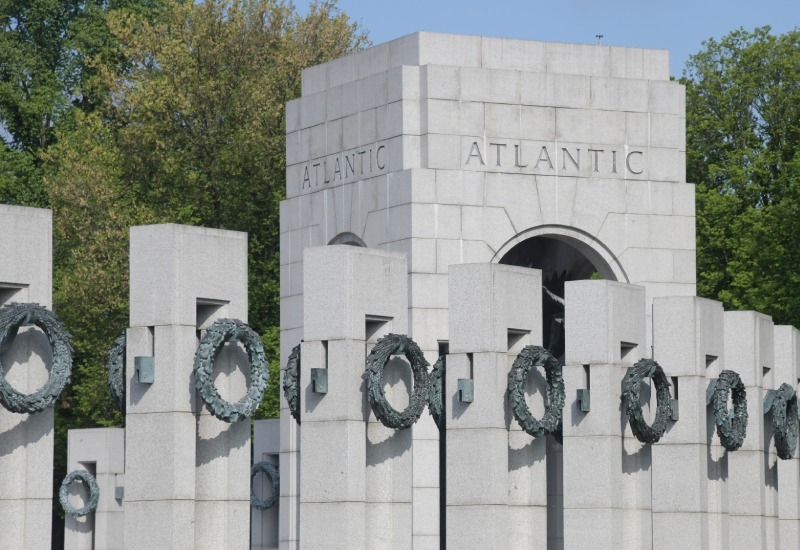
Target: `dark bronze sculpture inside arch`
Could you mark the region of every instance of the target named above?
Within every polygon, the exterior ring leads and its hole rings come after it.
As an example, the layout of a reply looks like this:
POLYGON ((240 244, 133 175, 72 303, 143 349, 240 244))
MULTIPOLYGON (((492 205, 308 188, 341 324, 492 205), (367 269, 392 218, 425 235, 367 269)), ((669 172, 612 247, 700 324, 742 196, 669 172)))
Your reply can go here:
POLYGON ((543 341, 547 350, 563 364, 564 358, 564 286, 567 281, 601 278, 599 266, 595 266, 580 250, 563 239, 544 236, 535 236, 518 243, 499 260, 501 264, 539 269, 542 271, 543 293, 543 341))

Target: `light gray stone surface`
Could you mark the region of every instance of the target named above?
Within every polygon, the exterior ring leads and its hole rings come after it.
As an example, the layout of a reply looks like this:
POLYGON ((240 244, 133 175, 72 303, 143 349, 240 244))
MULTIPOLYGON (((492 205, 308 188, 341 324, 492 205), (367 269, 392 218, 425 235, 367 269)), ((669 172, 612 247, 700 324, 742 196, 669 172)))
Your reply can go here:
MULTIPOLYGON (((299 548, 412 548, 412 436, 410 430, 398 431, 386 428, 374 417, 365 398, 363 379, 367 347, 387 333, 407 333, 408 290, 405 258, 399 254, 342 245, 306 249, 304 253, 303 341, 300 370, 301 390, 300 468, 299 517, 299 548), (326 368, 328 373, 328 393, 314 393, 310 373, 317 368, 326 368), (345 517, 339 514, 344 508, 350 511, 345 517)), ((399 410, 407 405, 411 383, 405 360, 393 359, 385 368, 383 379, 387 400, 399 410)))
MULTIPOLYGON (((0 548, 35 549, 49 547, 52 521, 53 408, 34 414, 13 413, 0 406, 0 511, 6 519, 6 527, 0 530, 0 548)), ((12 302, 34 302, 52 309, 52 215, 50 210, 4 205, 0 205, 0 257, 5 258, 0 264, 0 306, 12 302)), ((52 353, 46 337, 37 329, 22 328, 9 349, 4 351, 3 366, 5 379, 18 391, 32 393, 41 387, 47 379, 52 353)))
MULTIPOLYGON (((253 424, 253 464, 261 462, 267 462, 279 469, 281 485, 291 481, 284 478, 279 462, 281 437, 279 419, 256 420, 253 424)), ((250 529, 251 533, 251 550, 273 550, 279 548, 279 511, 281 506, 280 499, 268 510, 251 509, 250 529)), ((253 488, 257 497, 263 499, 268 498, 272 491, 272 482, 264 475, 258 475, 253 488)))
MULTIPOLYGON (((800 547, 800 502, 798 493, 800 489, 800 462, 797 449, 790 460, 777 460, 778 500, 778 537, 777 546, 784 548, 793 548, 800 547)), ((800 360, 800 331, 793 327, 784 325, 775 325, 774 330, 774 362, 775 370, 774 374, 776 387, 783 383, 787 383, 796 389, 798 377, 798 364, 800 360)))
MULTIPOLYGON (((240 528, 249 519, 250 422, 227 424, 213 417, 196 394, 193 375, 194 354, 200 336, 216 319, 227 317, 247 322, 247 241, 245 233, 168 224, 131 227, 131 327, 127 332, 126 487, 125 548, 166 547, 249 548, 249 529, 240 528), (155 381, 152 385, 139 383, 134 368, 135 356, 153 356, 155 361, 155 381), (167 525, 162 519, 171 515, 176 519, 167 525), (140 526, 153 525, 146 533, 140 526)), ((249 373, 246 356, 239 344, 228 344, 216 359, 214 381, 222 397, 235 402, 245 394, 249 373)))
MULTIPOLYGON (((430 362, 449 344, 446 404, 465 432, 503 429, 507 432, 508 498, 480 517, 480 505, 463 504, 445 518, 449 547, 502 547, 508 535, 514 548, 526 539, 533 547, 572 548, 729 548, 739 544, 737 496, 755 490, 767 548, 792 535, 782 511, 782 499, 797 498, 775 489, 778 470, 770 422, 757 412, 766 391, 780 385, 778 372, 763 374, 773 364, 771 322, 761 317, 730 319, 719 304, 695 298, 695 186, 685 181, 685 99, 682 85, 669 79, 667 51, 422 33, 413 34, 304 71, 302 97, 287 104, 287 200, 281 204, 281 364, 302 338, 309 362, 321 366, 325 339, 328 360, 359 357, 365 333, 360 296, 391 295, 386 286, 349 271, 360 292, 317 317, 309 316, 309 303, 324 303, 351 262, 318 261, 311 276, 303 251, 354 235, 369 248, 406 256, 402 328, 419 344, 430 362), (566 395, 564 449, 543 452, 564 457, 563 492, 559 490, 562 472, 555 467, 541 482, 514 467, 541 454, 496 405, 510 361, 506 330, 494 316, 476 278, 456 287, 447 273, 476 262, 487 273, 517 245, 541 236, 554 239, 581 252, 605 281, 569 281, 566 288, 566 395), (620 406, 620 381, 629 366, 642 357, 654 357, 677 382, 680 416, 656 446, 640 444, 632 435, 620 406), (723 452, 704 401, 705 387, 723 369, 744 370, 755 433, 738 453, 723 452), (546 527, 502 529, 501 508, 523 518, 538 518, 542 501, 551 511, 546 527), (453 400, 458 377, 474 378, 476 402, 466 405, 453 400), (575 390, 591 389, 592 412, 579 411, 575 390), (334 337, 319 337, 318 325, 344 326, 334 337), (672 490, 677 474, 692 479, 681 495, 672 490), (491 528, 472 537, 472 525, 497 517, 491 528), (484 313, 471 319, 455 312, 466 305, 484 313), (596 471, 611 468, 613 482, 606 487, 596 471), (743 481, 759 459, 762 478, 743 481), (586 456, 600 456, 599 469, 586 468, 586 456), (353 305, 347 314, 335 319, 332 313, 353 305), (555 510, 563 506, 563 528, 555 510)), ((394 449, 409 445, 410 464, 397 467, 411 476, 411 542, 415 548, 437 547, 439 531, 438 434, 426 415, 394 449)), ((301 452, 299 431, 282 401, 281 465, 290 468, 281 515, 281 544, 295 549, 298 538, 301 452)), ((303 394, 320 423, 370 422, 360 385, 351 385, 340 397, 303 394)), ((405 526, 407 491, 396 487, 397 472, 376 468, 370 475, 381 488, 372 498, 378 503, 390 493, 399 507, 397 515, 381 504, 373 516, 405 526)), ((541 305, 541 297, 516 295, 512 310, 522 317, 541 305)), ((362 437, 383 444, 390 435, 371 422, 362 437)), ((650 421, 655 407, 654 392, 643 392, 644 414, 650 421)), ((533 383, 529 404, 537 415, 542 411, 533 383)), ((532 330, 541 338, 541 319, 532 330)), ((402 400, 403 390, 389 396, 402 400)))
POLYGON ((565 360, 567 364, 623 363, 631 366, 640 358, 649 356, 645 326, 645 291, 642 287, 609 281, 590 281, 568 281, 565 286, 565 338, 568 343, 565 360))
MULTIPOLYGON (((118 550, 124 549, 124 499, 117 499, 115 495, 116 486, 124 489, 125 459, 125 432, 120 427, 68 430, 67 459, 67 471, 86 470, 95 476, 100 491, 97 510, 92 514, 78 518, 67 514, 65 518, 64 547, 68 550, 91 550, 96 547, 118 550)), ((83 507, 88 495, 81 487, 80 491, 76 483, 70 489, 70 501, 75 508, 83 507)))
POLYGON ((728 507, 730 540, 736 540, 750 548, 768 548, 770 539, 768 533, 771 494, 770 485, 775 483, 772 473, 763 405, 765 380, 771 387, 774 355, 773 325, 770 317, 751 311, 725 312, 725 349, 726 367, 739 373, 747 391, 748 411, 749 417, 746 436, 740 450, 728 455, 728 507))
MULTIPOLYGON (((481 531, 490 528, 493 545, 500 547, 526 547, 547 542, 547 464, 544 438, 535 440, 516 426, 507 405, 508 372, 515 356, 525 345, 542 343, 542 307, 541 270, 485 263, 451 265, 448 274, 450 342, 444 398, 447 415, 446 497, 447 505, 448 547, 451 543, 451 528, 459 531, 458 538, 472 541, 467 547, 472 547, 485 536, 481 531), (487 517, 506 508, 508 526, 515 519, 531 520, 526 529, 514 529, 507 533, 483 522, 465 521, 481 507, 487 517), (458 382, 459 378, 472 379, 474 386, 474 402, 462 403, 459 399, 458 382)), ((530 400, 540 400, 544 386, 531 383, 531 390, 539 393, 530 400)), ((540 377, 541 373, 530 373, 529 379, 540 377)), ((534 413, 541 417, 542 410, 534 409, 534 413)))

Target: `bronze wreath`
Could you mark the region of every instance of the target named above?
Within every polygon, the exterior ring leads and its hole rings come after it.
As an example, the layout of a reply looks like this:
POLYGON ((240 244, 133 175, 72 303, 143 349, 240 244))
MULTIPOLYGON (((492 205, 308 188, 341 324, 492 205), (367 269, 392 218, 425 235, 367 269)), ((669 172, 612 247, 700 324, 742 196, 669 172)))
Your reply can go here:
POLYGON ((789 384, 783 383, 777 391, 772 405, 773 423, 776 450, 779 458, 786 460, 792 457, 798 442, 798 406, 796 392, 789 384))
POLYGON ((237 422, 251 416, 261 403, 269 378, 268 364, 260 337, 248 326, 237 319, 219 319, 210 326, 201 340, 194 359, 195 387, 213 415, 219 419, 228 422, 237 422), (247 352, 250 365, 250 383, 246 395, 236 403, 231 403, 223 399, 215 386, 212 378, 214 362, 226 342, 237 341, 243 343, 247 352))
POLYGON ((289 411, 298 424, 300 424, 300 393, 299 389, 300 379, 301 347, 299 344, 293 348, 288 359, 286 369, 283 376, 283 389, 285 398, 289 406, 289 411))
POLYGON ((663 370, 657 362, 651 359, 640 359, 628 372, 623 379, 622 386, 623 391, 622 396, 626 413, 634 436, 643 443, 656 443, 664 434, 672 412, 671 397, 669 389, 670 385, 663 370), (656 416, 652 426, 648 426, 644 420, 640 400, 640 385, 645 377, 650 377, 655 386, 657 402, 656 416))
POLYGON ((562 410, 565 403, 565 389, 562 374, 562 367, 556 358, 545 349, 539 346, 525 346, 515 359, 508 375, 508 394, 510 406, 515 418, 524 431, 534 437, 538 437, 557 433, 561 426, 562 418, 562 410), (547 382, 547 394, 545 400, 546 409, 541 421, 536 421, 527 405, 525 397, 524 381, 531 369, 537 366, 544 366, 547 382))
POLYGON ((113 402, 123 415, 125 414, 126 406, 125 365, 126 357, 126 331, 123 330, 121 334, 116 338, 112 347, 108 354, 107 369, 107 387, 113 402))
POLYGON ((379 340, 370 353, 366 361, 366 369, 362 376, 366 382, 366 392, 372 410, 376 416, 385 426, 395 429, 406 429, 412 426, 419 418, 429 399, 430 376, 427 369, 429 365, 417 344, 406 335, 388 334, 379 340), (408 407, 401 413, 392 408, 386 399, 382 381, 383 370, 391 355, 404 355, 408 360, 412 370, 414 387, 410 397, 408 407))
POLYGON ((720 374, 714 386, 713 402, 714 418, 720 440, 723 446, 729 451, 734 451, 740 448, 745 438, 748 419, 746 389, 739 376, 735 371, 723 370, 720 374), (727 398, 730 390, 733 404, 733 411, 729 411, 727 407, 727 398))
POLYGON ((443 416, 444 412, 443 399, 443 380, 446 363, 446 355, 441 355, 434 364, 430 375, 430 379, 428 403, 429 411, 435 422, 437 427, 440 431, 443 429, 443 416))
POLYGON ((272 507, 278 500, 280 493, 280 477, 277 468, 268 462, 260 462, 253 465, 251 469, 251 494, 250 496, 251 506, 259 510, 266 510, 272 507), (260 471, 270 478, 272 486, 272 493, 270 497, 266 499, 258 499, 253 490, 253 483, 256 476, 260 471))
POLYGON ((91 473, 85 470, 77 470, 68 474, 63 480, 59 490, 59 501, 65 513, 78 517, 84 516, 96 510, 99 498, 99 488, 95 478, 91 473), (83 507, 76 509, 69 503, 68 496, 69 486, 76 480, 86 484, 89 494, 87 501, 83 507))
POLYGON ((0 402, 7 410, 17 413, 37 413, 54 403, 70 380, 72 365, 72 348, 70 344, 71 337, 62 324, 52 312, 35 303, 12 303, 0 309, 0 347, 7 345, 16 335, 21 326, 35 325, 45 333, 52 348, 53 361, 47 381, 38 391, 28 395, 20 393, 6 381, 3 368, 0 363, 0 402))

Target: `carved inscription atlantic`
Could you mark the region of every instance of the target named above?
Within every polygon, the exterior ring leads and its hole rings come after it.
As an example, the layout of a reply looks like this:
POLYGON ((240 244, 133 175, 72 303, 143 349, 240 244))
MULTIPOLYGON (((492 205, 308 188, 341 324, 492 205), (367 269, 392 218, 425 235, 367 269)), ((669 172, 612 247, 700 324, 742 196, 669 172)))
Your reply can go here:
POLYGON ((508 171, 517 171, 527 173, 574 175, 581 173, 581 167, 593 174, 603 174, 610 175, 626 173, 634 175, 642 174, 644 170, 644 151, 635 149, 606 147, 601 148, 597 147, 573 145, 569 146, 561 146, 551 143, 523 142, 524 143, 490 139, 483 142, 473 141, 465 155, 464 168, 482 168, 487 170, 508 171))

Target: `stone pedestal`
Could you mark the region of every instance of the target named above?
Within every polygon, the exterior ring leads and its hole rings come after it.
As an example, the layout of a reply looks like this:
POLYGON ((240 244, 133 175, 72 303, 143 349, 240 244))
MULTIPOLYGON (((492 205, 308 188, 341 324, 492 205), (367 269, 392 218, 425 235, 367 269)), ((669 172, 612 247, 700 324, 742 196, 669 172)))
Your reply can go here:
MULTIPOLYGON (((717 369, 723 363, 723 311, 721 303, 694 297, 655 298, 653 309, 653 357, 664 370, 671 385, 671 393, 677 408, 679 420, 669 425, 661 441, 652 446, 652 461, 653 548, 717 548, 709 545, 709 466, 713 459, 711 455, 708 420, 713 418, 713 413, 706 404, 707 370, 713 364, 717 369)), ((720 533, 715 531, 712 540, 717 541, 720 533)), ((715 525, 720 520, 716 516, 713 521, 715 525)))
MULTIPOLYGON (((546 441, 544 437, 534 438, 521 430, 511 414, 507 397, 508 374, 515 356, 526 345, 541 345, 542 323, 541 271, 495 264, 463 264, 450 266, 449 283, 450 353, 448 357, 444 400, 446 412, 446 512, 447 548, 546 548, 548 531, 546 441), (471 381, 474 391, 474 402, 465 402, 460 399, 459 380, 471 381)), ((541 416, 546 385, 543 378, 543 369, 530 373, 527 380, 535 415, 541 416)))
MULTIPOLYGON (((782 549, 800 549, 800 458, 800 451, 796 448, 791 459, 777 461, 778 501, 778 541, 776 546, 782 549)), ((787 383, 797 390, 800 360, 800 331, 791 326, 781 325, 774 327, 774 376, 775 386, 779 387, 782 383, 787 383)))
MULTIPOLYGON (((95 512, 81 517, 65 515, 65 550, 92 550, 99 548, 110 550, 124 550, 124 517, 123 513, 125 465, 125 430, 120 428, 96 428, 92 429, 68 430, 68 448, 67 471, 86 470, 95 476, 99 489, 98 505, 95 512)), ((87 495, 85 490, 74 483, 70 491, 70 501, 74 507, 79 508, 85 504, 87 495)))
MULTIPOLYGON (((564 377, 567 394, 563 424, 563 450, 564 550, 589 548, 615 550, 623 549, 636 550, 651 548, 650 474, 652 457, 650 445, 640 443, 632 434, 621 401, 621 382, 627 371, 638 359, 647 356, 645 326, 645 293, 642 287, 607 281, 573 281, 565 284, 565 325, 566 351, 564 377), (577 397, 577 390, 589 390, 590 412, 584 412, 577 397)), ((642 391, 643 408, 648 419, 648 409, 654 409, 655 394, 649 400, 647 392, 642 391)))
MULTIPOLYGON (((253 425, 253 463, 266 462, 279 469, 280 444, 280 421, 276 419, 256 420, 253 425)), ((251 550, 276 550, 279 546, 279 536, 278 525, 280 505, 280 499, 268 510, 251 509, 251 550)), ((258 498, 268 498, 272 491, 272 482, 266 475, 260 475, 255 478, 253 490, 258 498)), ((280 475, 281 486, 284 482, 283 475, 280 475)))
MULTIPOLYGON (((250 422, 227 424, 211 416, 195 391, 193 372, 194 353, 203 330, 217 319, 227 317, 247 321, 247 246, 245 233, 167 224, 131 228, 131 313, 127 339, 126 381, 127 385, 125 532, 125 548, 220 548, 243 549, 249 547, 249 529, 242 529, 249 519, 250 422), (155 358, 155 383, 139 383, 135 367, 136 356, 155 358)), ((228 344, 215 364, 215 382, 223 398, 237 402, 243 395, 249 369, 246 356, 238 345, 228 344)))
MULTIPOLYGON (((53 421, 53 408, 33 414, 23 414, 11 412, 0 406, 0 517, 4 518, 0 536, 0 548, 35 550, 50 547, 52 518, 53 421)), ((52 216, 49 210, 0 205, 0 286, 0 304, 33 302, 52 309, 52 216)), ((31 393, 39 389, 47 380, 52 351, 45 335, 37 328, 21 328, 2 358, 5 379, 18 391, 31 393)))
MULTIPOLYGON (((411 430, 390 430, 377 422, 365 397, 363 375, 368 344, 387 333, 405 334, 408 330, 406 262, 402 255, 343 245, 307 249, 304 254, 304 337, 300 375, 301 407, 300 548, 338 548, 345 550, 364 548, 411 548, 411 430), (314 392, 312 369, 326 369, 327 393, 314 392)), ((395 384, 386 396, 395 408, 404 408, 399 381, 386 372, 384 383, 395 384)))
POLYGON ((765 430, 765 417, 763 409, 765 387, 772 387, 773 356, 774 352, 773 325, 770 317, 753 311, 725 312, 725 368, 738 373, 746 389, 747 395, 748 424, 745 438, 741 448, 728 454, 728 511, 729 541, 738 547, 756 550, 774 548, 776 524, 774 517, 768 517, 769 506, 767 502, 771 489, 767 486, 774 484, 777 474, 771 471, 776 467, 770 456, 771 424, 765 430))

